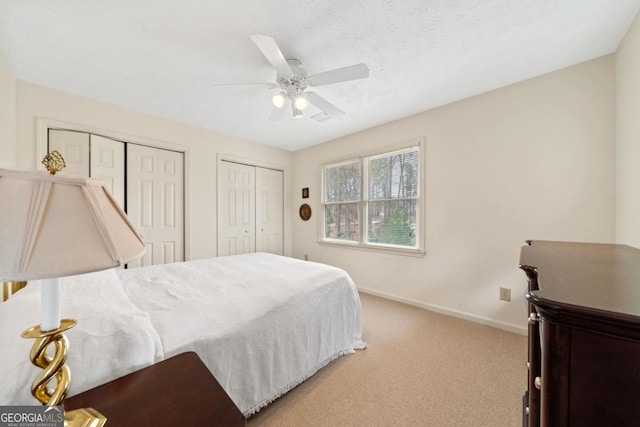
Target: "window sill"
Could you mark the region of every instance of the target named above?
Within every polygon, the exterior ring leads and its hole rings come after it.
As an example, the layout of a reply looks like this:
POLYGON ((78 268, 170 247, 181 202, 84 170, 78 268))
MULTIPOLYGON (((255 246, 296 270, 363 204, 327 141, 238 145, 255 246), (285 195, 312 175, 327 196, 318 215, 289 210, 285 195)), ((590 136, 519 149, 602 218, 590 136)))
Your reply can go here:
POLYGON ((322 246, 337 248, 352 249, 373 252, 412 257, 419 258, 424 258, 426 254, 425 250, 393 248, 364 245, 357 243, 345 243, 325 241, 320 240, 318 243, 322 246))

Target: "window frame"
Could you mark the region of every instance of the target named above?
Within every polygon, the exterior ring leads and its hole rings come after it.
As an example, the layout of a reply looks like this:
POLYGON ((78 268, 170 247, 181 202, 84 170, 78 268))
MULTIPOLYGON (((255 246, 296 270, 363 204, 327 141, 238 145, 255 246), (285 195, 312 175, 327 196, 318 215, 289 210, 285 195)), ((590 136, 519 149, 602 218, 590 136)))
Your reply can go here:
POLYGON ((425 184, 425 145, 424 138, 416 138, 409 141, 391 146, 382 147, 357 157, 350 157, 323 164, 321 168, 321 221, 319 221, 319 243, 323 245, 334 246, 413 256, 425 256, 425 250, 425 184), (392 199, 393 200, 415 200, 416 217, 415 224, 415 233, 416 243, 415 247, 374 242, 369 242, 369 220, 368 215, 369 203, 379 201, 375 199, 370 200, 369 189, 369 161, 377 158, 391 156, 415 150, 418 152, 418 166, 417 193, 416 197, 392 199), (327 202, 325 174, 327 169, 352 163, 359 163, 361 176, 360 181, 360 199, 356 202, 327 202), (334 204, 357 203, 359 240, 350 240, 326 237, 326 207, 334 204))

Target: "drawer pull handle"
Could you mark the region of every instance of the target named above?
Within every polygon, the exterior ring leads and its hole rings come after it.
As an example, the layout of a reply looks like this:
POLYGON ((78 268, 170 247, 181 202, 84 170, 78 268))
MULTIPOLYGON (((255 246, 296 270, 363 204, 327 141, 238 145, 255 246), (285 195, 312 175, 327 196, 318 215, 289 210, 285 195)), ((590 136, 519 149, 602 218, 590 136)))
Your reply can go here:
POLYGON ((534 384, 536 388, 536 389, 541 390, 541 377, 536 377, 534 380, 534 384))

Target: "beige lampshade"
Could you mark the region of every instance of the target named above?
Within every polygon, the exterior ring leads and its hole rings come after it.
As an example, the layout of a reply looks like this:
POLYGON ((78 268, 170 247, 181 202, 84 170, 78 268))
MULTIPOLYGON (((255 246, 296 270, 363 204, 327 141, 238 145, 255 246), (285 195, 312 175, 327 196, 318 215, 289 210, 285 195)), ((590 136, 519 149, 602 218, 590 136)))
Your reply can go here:
POLYGON ((54 278, 91 272, 119 266, 144 254, 145 246, 124 212, 120 208, 100 181, 92 179, 48 174, 44 172, 30 172, 0 169, 0 281, 15 281, 54 278))

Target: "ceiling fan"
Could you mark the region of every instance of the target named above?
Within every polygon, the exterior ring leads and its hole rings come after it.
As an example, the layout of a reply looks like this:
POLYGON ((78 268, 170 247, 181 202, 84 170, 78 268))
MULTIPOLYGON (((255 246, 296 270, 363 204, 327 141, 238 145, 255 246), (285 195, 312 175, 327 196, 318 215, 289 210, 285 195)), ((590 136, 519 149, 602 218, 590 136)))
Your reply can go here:
POLYGON ((275 84, 268 84, 272 88, 280 88, 280 92, 274 95, 272 99, 274 107, 269 119, 274 121, 281 119, 290 103, 294 119, 302 117, 304 109, 310 104, 317 108, 321 112, 310 117, 321 122, 333 117, 346 114, 334 105, 314 92, 306 90, 309 86, 313 87, 366 78, 369 76, 369 68, 363 63, 335 69, 315 74, 309 75, 297 59, 286 59, 273 38, 260 34, 250 36, 252 40, 277 72, 275 84))

